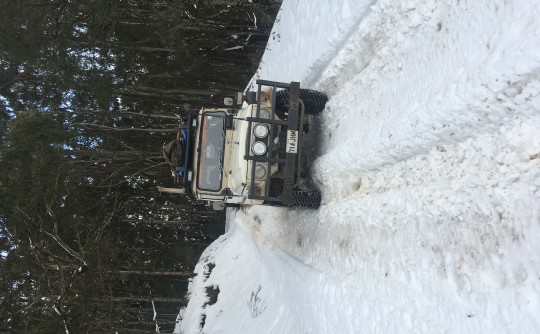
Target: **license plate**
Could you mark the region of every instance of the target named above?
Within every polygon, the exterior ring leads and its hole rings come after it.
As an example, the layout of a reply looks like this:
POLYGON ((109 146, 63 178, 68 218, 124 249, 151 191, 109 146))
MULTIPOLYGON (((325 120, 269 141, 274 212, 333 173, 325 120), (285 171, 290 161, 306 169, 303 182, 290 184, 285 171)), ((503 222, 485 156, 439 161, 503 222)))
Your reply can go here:
POLYGON ((295 154, 297 153, 298 141, 298 131, 294 130, 287 130, 287 132, 286 153, 291 153, 295 154))

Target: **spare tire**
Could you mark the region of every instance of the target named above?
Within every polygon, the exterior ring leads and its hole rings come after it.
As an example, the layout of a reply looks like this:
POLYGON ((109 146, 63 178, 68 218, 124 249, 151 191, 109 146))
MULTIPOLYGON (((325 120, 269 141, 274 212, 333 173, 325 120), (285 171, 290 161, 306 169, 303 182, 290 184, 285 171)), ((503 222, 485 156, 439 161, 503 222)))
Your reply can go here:
POLYGON ((164 160, 172 166, 177 167, 179 162, 183 161, 184 154, 184 150, 183 143, 179 140, 174 140, 163 146, 162 151, 163 156, 164 160))

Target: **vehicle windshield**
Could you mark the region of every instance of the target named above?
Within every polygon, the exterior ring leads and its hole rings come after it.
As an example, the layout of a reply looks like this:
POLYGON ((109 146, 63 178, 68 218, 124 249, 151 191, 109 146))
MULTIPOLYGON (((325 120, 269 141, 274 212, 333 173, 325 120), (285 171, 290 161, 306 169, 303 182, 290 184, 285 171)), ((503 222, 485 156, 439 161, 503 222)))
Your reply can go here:
POLYGON ((197 187, 203 190, 218 191, 221 189, 222 169, 225 134, 224 129, 225 113, 221 112, 208 112, 203 115, 200 133, 197 187))

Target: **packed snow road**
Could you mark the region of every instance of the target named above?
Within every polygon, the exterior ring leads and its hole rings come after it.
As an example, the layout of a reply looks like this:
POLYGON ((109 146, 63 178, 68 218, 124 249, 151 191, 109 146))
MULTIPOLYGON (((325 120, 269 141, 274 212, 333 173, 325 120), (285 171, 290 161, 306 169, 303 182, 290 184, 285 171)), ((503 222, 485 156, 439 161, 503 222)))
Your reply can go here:
POLYGON ((282 81, 299 80, 303 86, 327 92, 330 98, 325 113, 318 118, 320 138, 312 176, 323 193, 323 204, 318 211, 257 207, 228 211, 229 231, 203 254, 190 289, 190 304, 181 313, 177 332, 194 333, 479 333, 540 333, 540 126, 540 19, 539 1, 351 1, 284 1, 257 76, 282 81), (220 288, 217 300, 209 300, 207 290, 220 288))

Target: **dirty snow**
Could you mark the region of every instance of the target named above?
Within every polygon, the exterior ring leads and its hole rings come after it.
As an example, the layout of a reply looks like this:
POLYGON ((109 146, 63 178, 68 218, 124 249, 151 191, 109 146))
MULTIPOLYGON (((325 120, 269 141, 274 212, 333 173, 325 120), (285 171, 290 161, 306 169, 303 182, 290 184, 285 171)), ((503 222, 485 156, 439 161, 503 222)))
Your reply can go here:
POLYGON ((540 329, 540 22, 539 1, 422 1, 284 0, 256 78, 301 82, 302 86, 327 92, 330 100, 324 113, 318 118, 320 137, 312 174, 323 194, 323 205, 316 211, 251 206, 228 212, 228 232, 207 248, 194 272, 198 273, 190 286, 190 303, 179 315, 178 333, 539 333, 540 329), (205 289, 219 288, 218 301, 210 301, 205 289))

